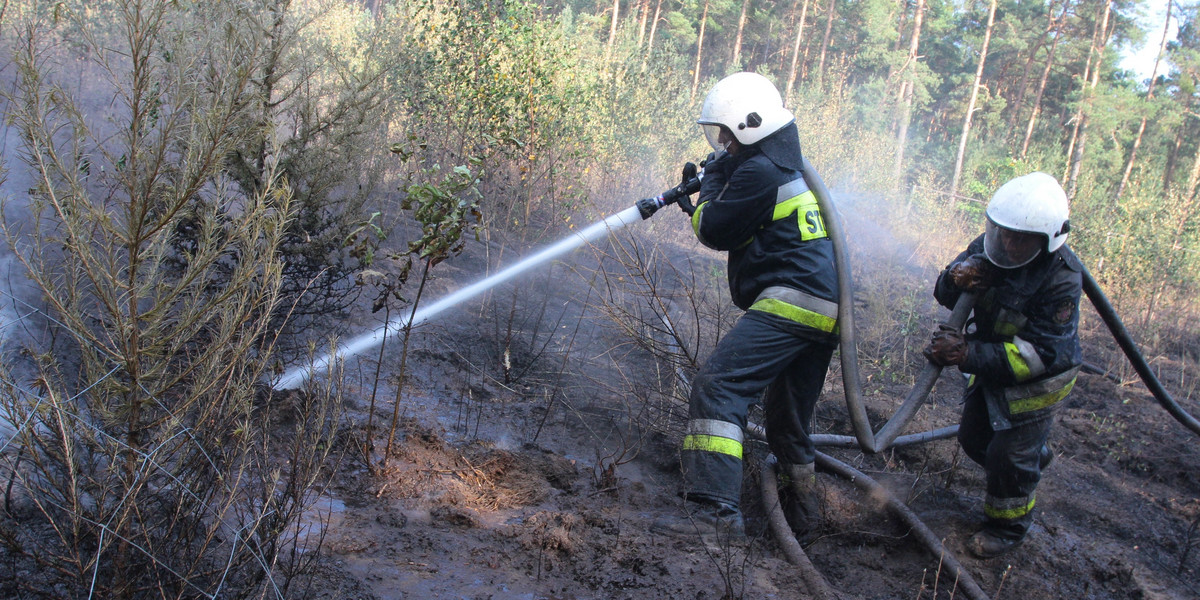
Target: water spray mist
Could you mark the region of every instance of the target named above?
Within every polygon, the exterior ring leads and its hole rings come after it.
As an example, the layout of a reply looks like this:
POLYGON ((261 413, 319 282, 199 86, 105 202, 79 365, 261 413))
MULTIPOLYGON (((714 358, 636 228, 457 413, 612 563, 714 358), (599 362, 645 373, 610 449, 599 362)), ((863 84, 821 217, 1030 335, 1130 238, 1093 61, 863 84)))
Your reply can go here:
POLYGON ((400 333, 411 317, 411 326, 420 324, 441 312, 476 296, 530 269, 597 239, 628 224, 649 217, 637 206, 633 206, 572 234, 552 245, 484 279, 470 285, 418 310, 413 315, 394 318, 378 328, 345 341, 337 350, 315 359, 309 364, 287 370, 273 385, 274 389, 280 390, 297 388, 311 377, 326 372, 334 361, 359 354, 376 347, 383 342, 385 331, 400 333))

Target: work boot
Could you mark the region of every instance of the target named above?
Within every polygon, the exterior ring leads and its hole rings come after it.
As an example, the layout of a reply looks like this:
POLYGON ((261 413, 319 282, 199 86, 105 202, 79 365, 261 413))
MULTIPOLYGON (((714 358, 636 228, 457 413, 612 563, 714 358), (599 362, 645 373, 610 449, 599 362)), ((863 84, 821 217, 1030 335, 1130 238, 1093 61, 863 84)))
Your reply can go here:
POLYGON ((970 538, 967 544, 968 550, 976 557, 982 559, 989 559, 1003 555, 1016 548, 1023 542, 1025 536, 1017 537, 1005 536, 1000 533, 985 528, 970 538))
POLYGON ((659 518, 651 526, 651 532, 677 536, 700 536, 705 542, 716 543, 727 543, 745 541, 745 532, 742 514, 737 507, 723 502, 687 501, 685 505, 685 514, 659 518))
POLYGON ((1039 452, 1039 469, 1043 470, 1053 462, 1055 455, 1052 449, 1047 442, 1041 448, 1039 452))
POLYGON ((818 525, 820 517, 816 481, 815 465, 811 463, 803 464, 792 464, 776 463, 776 471, 781 505, 788 524, 799 541, 806 542, 818 525))

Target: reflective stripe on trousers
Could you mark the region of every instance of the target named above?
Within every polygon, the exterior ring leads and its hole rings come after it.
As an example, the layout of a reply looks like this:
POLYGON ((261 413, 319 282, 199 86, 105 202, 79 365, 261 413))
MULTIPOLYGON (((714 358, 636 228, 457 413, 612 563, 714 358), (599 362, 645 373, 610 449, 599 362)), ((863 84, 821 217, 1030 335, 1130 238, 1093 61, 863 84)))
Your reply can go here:
POLYGON ((689 423, 681 454, 685 492, 692 499, 717 501, 737 506, 740 500, 742 477, 742 435, 750 407, 764 398, 768 444, 781 462, 796 464, 812 463, 816 453, 808 433, 813 411, 821 390, 834 345, 814 340, 811 328, 772 314, 750 311, 744 315, 722 339, 693 381, 689 410, 689 423))
POLYGON ((1041 450, 1046 442, 1052 423, 1050 417, 1017 421, 1007 429, 993 430, 982 387, 977 386, 969 389, 964 401, 958 436, 959 443, 969 458, 984 467, 987 481, 984 508, 989 528, 1003 532, 1010 537, 1021 537, 1032 523, 1036 489, 1041 479, 1041 450))
POLYGON ((1005 498, 995 497, 989 494, 985 499, 984 507, 985 515, 991 519, 1004 520, 1018 520, 1032 512, 1035 504, 1035 495, 1013 498, 1005 498))
POLYGON ((690 450, 712 452, 730 455, 740 460, 743 456, 743 447, 744 435, 742 427, 734 423, 710 419, 692 419, 688 425, 688 431, 683 441, 683 450, 690 450))

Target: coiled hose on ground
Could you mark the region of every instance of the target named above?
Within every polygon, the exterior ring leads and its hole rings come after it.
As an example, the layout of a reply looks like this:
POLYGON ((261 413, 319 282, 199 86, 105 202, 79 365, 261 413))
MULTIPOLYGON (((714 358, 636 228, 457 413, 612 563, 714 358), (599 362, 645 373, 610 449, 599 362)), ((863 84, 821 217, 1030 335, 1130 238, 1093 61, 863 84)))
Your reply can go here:
POLYGON ((817 465, 853 482, 871 496, 884 498, 888 508, 907 525, 922 544, 938 557, 942 568, 955 578, 956 584, 971 600, 988 600, 988 596, 978 585, 953 554, 946 550, 938 538, 909 507, 896 498, 881 485, 861 472, 825 454, 817 452, 817 465))
MULTIPOLYGON (((936 534, 906 505, 889 492, 886 488, 865 474, 823 453, 817 452, 817 465, 853 483, 871 497, 882 498, 886 507, 910 528, 917 540, 925 546, 955 580, 970 600, 989 600, 987 596, 954 555, 945 548, 936 534)), ((782 549, 786 559, 798 569, 815 599, 836 598, 828 583, 811 562, 792 533, 784 515, 779 500, 773 457, 769 455, 763 462, 760 471, 760 486, 769 527, 782 549)), ((957 425, 929 432, 898 438, 894 446, 912 445, 951 436, 957 432, 957 425)), ((750 424, 748 429, 753 437, 765 442, 765 429, 760 425, 750 424)), ((828 436, 835 437, 838 445, 855 442, 850 436, 828 436)))

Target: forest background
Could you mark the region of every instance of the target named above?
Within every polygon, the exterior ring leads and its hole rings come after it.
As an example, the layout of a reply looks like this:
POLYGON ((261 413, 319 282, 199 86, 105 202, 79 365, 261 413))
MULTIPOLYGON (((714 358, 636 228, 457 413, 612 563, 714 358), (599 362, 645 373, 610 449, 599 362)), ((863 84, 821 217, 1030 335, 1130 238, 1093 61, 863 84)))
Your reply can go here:
MULTIPOLYGON (((273 419, 253 385, 313 350, 311 333, 339 334, 340 316, 365 294, 388 314, 419 299, 431 269, 475 238, 516 248, 551 240, 675 184, 682 164, 709 153, 694 121, 706 89, 729 72, 753 70, 773 79, 796 115, 805 153, 838 197, 912 248, 916 264, 939 264, 982 228, 983 205, 998 184, 1036 169, 1060 178, 1072 202, 1071 244, 1149 349, 1179 354, 1194 369, 1200 176, 1200 8, 1170 1, 1159 26, 1144 29, 1137 17, 1148 4, 1129 0, 651 0, 545 3, 523 0, 178 0, 2 1, 0 5, 8 257, 33 292, 9 285, 10 310, 42 325, 3 380, 9 503, 17 479, 44 529, 29 528, 29 518, 3 521, 0 537, 13 556, 29 558, 82 590, 102 582, 111 598, 172 585, 177 593, 286 584, 304 565, 293 534, 338 431, 336 376, 273 419), (1121 52, 1141 43, 1157 44, 1157 57, 1148 80, 1119 68, 1121 52), (279 418, 292 428, 280 439, 279 418)), ((646 231, 665 240, 687 235, 686 228, 659 215, 646 231)))

